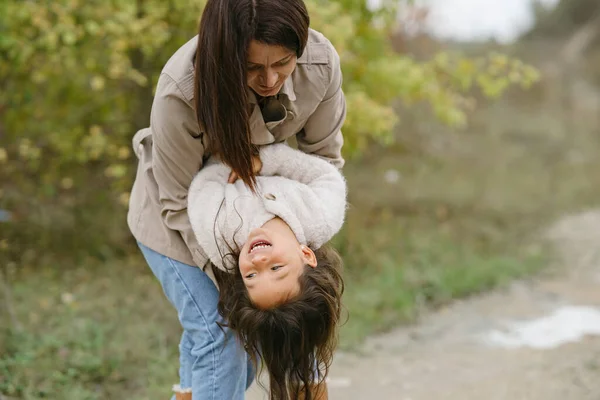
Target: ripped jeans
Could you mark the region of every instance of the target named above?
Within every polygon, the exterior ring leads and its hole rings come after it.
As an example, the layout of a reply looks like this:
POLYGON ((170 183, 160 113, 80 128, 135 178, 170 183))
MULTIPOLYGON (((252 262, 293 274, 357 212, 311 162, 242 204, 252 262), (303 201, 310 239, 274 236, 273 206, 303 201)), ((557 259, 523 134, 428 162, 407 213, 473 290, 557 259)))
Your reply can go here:
POLYGON ((183 332, 180 343, 180 378, 179 387, 184 391, 191 389, 194 400, 243 400, 247 388, 251 385, 255 373, 247 354, 236 339, 231 330, 219 327, 217 323, 222 320, 217 310, 217 306, 219 293, 214 283, 200 268, 181 263, 156 252, 139 243, 138 244, 149 266, 160 282, 165 294, 178 313, 179 320, 183 328, 183 332))

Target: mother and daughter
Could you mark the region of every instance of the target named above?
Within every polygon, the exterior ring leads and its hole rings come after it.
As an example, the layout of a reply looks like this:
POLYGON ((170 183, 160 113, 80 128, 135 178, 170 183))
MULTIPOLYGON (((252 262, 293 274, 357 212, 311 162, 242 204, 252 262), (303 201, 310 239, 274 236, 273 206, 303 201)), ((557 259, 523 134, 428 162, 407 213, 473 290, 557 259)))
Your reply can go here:
POLYGON ((259 364, 268 371, 271 400, 302 399, 327 399, 326 377, 335 349, 343 288, 340 257, 327 243, 343 225, 346 207, 346 184, 338 169, 343 166, 341 129, 346 115, 339 56, 329 41, 321 34, 309 28, 309 17, 303 0, 208 0, 201 18, 198 35, 180 48, 169 60, 160 75, 152 108, 150 127, 139 131, 132 140, 139 164, 131 196, 128 224, 147 262, 177 312, 183 331, 180 343, 180 382, 174 389, 176 399, 242 400, 259 364), (294 136, 299 150, 291 149, 284 142, 294 136))

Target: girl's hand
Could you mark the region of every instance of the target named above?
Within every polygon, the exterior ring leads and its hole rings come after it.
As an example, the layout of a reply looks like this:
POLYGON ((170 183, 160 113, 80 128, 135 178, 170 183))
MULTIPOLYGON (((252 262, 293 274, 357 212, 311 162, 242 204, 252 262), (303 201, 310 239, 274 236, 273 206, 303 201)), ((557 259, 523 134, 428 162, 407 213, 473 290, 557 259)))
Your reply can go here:
MULTIPOLYGON (((252 156, 252 162, 254 174, 257 175, 260 171, 262 168, 262 161, 261 161, 259 156, 252 156)), ((233 171, 232 171, 229 176, 228 183, 235 183, 238 179, 239 178, 237 174, 233 171)))

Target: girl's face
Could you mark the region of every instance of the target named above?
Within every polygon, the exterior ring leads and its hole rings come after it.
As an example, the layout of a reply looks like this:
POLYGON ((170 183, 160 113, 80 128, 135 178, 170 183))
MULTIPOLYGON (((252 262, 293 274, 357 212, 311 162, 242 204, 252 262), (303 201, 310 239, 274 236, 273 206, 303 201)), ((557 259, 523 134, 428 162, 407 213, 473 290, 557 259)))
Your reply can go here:
POLYGON ((278 218, 274 218, 261 227, 252 231, 242 249, 239 258, 239 269, 251 300, 257 307, 264 309, 272 308, 296 296, 299 292, 299 278, 302 274, 306 265, 313 267, 317 267, 317 261, 314 252, 306 246, 299 244, 293 232, 285 222, 278 218))
POLYGON ((248 50, 247 81, 248 86, 257 94, 264 97, 276 95, 289 75, 295 70, 297 58, 295 52, 291 51, 285 47, 269 45, 253 40, 251 42, 248 50))

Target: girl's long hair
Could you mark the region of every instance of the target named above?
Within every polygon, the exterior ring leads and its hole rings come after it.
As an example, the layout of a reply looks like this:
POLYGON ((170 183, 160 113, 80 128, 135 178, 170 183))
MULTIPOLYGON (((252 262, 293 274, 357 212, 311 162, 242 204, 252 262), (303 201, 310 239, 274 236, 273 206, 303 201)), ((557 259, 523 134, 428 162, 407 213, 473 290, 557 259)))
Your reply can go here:
POLYGON ((300 294, 290 301, 269 309, 261 309, 254 305, 250 299, 238 267, 228 273, 212 266, 220 291, 218 311, 226 321, 226 326, 233 330, 251 358, 256 369, 260 366, 267 368, 270 384, 270 400, 306 399, 314 400, 313 389, 323 383, 328 374, 337 344, 341 310, 341 299, 344 289, 344 283, 341 275, 342 261, 338 253, 328 244, 315 251, 318 263, 316 267, 305 266, 304 273, 299 277, 300 294))
POLYGON ((256 181, 252 166, 252 156, 257 154, 256 146, 252 144, 249 123, 251 112, 249 108, 247 80, 247 54, 250 42, 254 40, 270 45, 282 46, 296 53, 299 58, 303 52, 308 39, 309 17, 303 0, 208 0, 199 25, 198 45, 195 60, 195 105, 198 122, 208 141, 209 152, 220 156, 253 191, 256 181))

